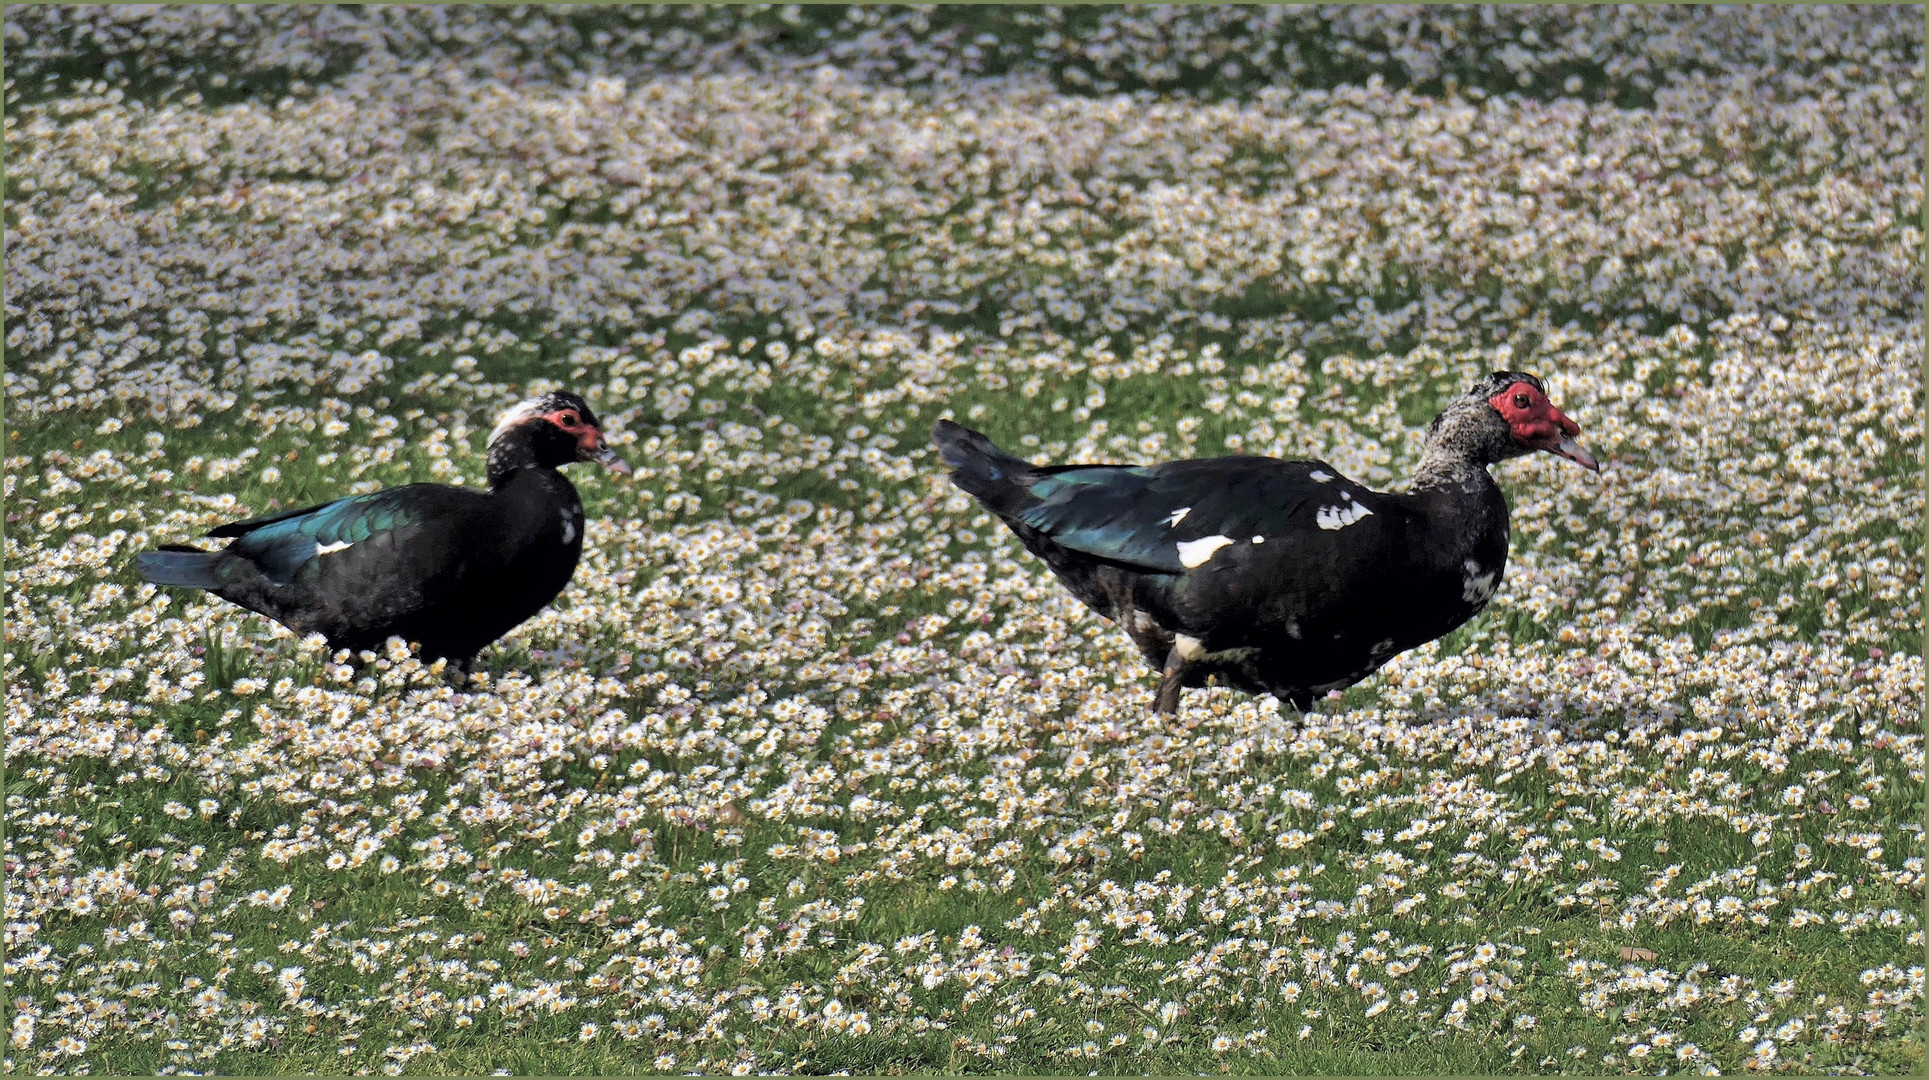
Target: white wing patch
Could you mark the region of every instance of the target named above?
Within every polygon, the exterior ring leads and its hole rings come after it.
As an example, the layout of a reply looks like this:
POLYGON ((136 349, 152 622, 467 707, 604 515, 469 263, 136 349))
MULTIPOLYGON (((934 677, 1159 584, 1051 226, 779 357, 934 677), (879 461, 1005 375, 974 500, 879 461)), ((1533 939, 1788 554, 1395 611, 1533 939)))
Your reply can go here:
POLYGON ((1251 542, 1256 545, 1263 544, 1266 538, 1262 535, 1256 535, 1252 538, 1251 542))
POLYGON ((1174 511, 1164 520, 1164 524, 1169 527, 1177 527, 1186 517, 1190 513, 1191 507, 1183 507, 1174 511))
POLYGON ((352 542, 338 542, 327 544, 317 544, 315 555, 323 555, 335 553, 346 549, 352 546, 352 542))
POLYGON ((1213 535, 1195 540, 1176 543, 1176 549, 1182 565, 1188 568, 1195 568, 1208 562, 1220 548, 1235 543, 1232 539, 1223 535, 1213 535))
POLYGON ((1308 474, 1310 479, 1318 483, 1327 483, 1331 481, 1335 478, 1333 475, 1322 470, 1314 470, 1308 474))
POLYGON ((1463 602, 1484 605, 1490 600, 1496 591, 1497 575, 1492 571, 1483 571, 1481 564, 1470 557, 1463 562, 1463 602))
POLYGON ((574 540, 577 533, 574 515, 565 509, 562 513, 562 543, 567 544, 574 540))
POLYGON ((1363 505, 1349 501, 1345 505, 1324 507, 1317 510, 1316 519, 1317 526, 1324 530, 1338 530, 1354 523, 1367 516, 1372 515, 1372 511, 1363 505))

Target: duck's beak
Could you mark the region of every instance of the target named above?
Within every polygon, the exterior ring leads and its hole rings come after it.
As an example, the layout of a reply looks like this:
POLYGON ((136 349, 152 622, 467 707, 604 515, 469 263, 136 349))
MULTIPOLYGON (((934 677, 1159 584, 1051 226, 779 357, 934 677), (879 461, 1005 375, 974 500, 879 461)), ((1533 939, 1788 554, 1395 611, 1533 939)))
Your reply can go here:
POLYGON ((1558 429, 1541 439, 1528 444, 1537 449, 1570 460, 1591 471, 1599 472, 1599 463, 1572 438, 1580 432, 1580 425, 1550 405, 1549 410, 1558 429))
POLYGON ((626 475, 633 475, 633 468, 625 461, 604 441, 599 437, 594 446, 584 448, 579 455, 581 460, 598 463, 614 472, 626 475))
POLYGON ((1585 468, 1598 473, 1600 470, 1598 462, 1589 454, 1570 436, 1563 435, 1557 439, 1551 440, 1536 447, 1541 450, 1572 461, 1585 468))

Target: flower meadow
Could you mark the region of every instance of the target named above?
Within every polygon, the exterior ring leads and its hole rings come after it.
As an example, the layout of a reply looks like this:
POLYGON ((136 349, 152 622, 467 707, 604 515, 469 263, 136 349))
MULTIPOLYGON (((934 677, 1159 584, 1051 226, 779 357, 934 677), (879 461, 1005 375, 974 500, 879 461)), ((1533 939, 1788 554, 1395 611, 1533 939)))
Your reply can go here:
POLYGON ((1923 19, 1913 8, 382 8, 40 6, 5 10, 5 985, 8 1073, 411 1072, 1905 1072, 1923 1067, 1923 19), (1488 612, 1304 715, 1225 688, 1188 691, 1176 724, 1151 713, 1156 674, 941 472, 926 433, 949 415, 1040 461, 1151 461, 1239 452, 1322 459, 1376 489, 1401 485, 1437 406, 1495 367, 1538 372, 1605 468, 1598 478, 1543 455, 1496 469, 1514 511, 1511 566, 1488 612), (571 469, 590 514, 583 564, 558 602, 488 651, 467 683, 391 647, 353 658, 205 595, 141 583, 133 555, 248 515, 421 479, 480 486, 483 441, 503 407, 558 385, 586 395, 636 477, 571 469))

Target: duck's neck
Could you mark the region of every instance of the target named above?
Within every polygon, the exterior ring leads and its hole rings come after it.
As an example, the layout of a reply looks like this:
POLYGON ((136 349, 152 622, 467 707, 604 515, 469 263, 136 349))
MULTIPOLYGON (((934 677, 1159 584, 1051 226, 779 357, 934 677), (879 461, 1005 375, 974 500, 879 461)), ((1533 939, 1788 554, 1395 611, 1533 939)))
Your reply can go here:
POLYGON ((1413 476, 1408 493, 1427 523, 1429 552, 1444 567, 1459 573, 1470 562, 1495 573, 1505 564, 1510 515, 1503 492, 1489 472, 1486 456, 1467 451, 1467 441, 1430 438, 1426 451, 1413 476))
POLYGON ((1433 491, 1447 493, 1458 491, 1476 495, 1496 486, 1485 462, 1459 448, 1434 442, 1428 447, 1408 486, 1411 492, 1433 491))
POLYGON ((1410 491, 1464 492, 1470 495, 1496 489, 1487 469, 1493 455, 1481 451, 1488 441, 1482 427, 1484 402, 1472 407, 1464 400, 1450 406, 1438 416, 1428 430, 1422 459, 1413 476, 1410 491))
POLYGON ((487 452, 487 479, 492 490, 499 490, 518 473, 528 469, 542 468, 528 440, 516 437, 513 433, 490 443, 487 452))

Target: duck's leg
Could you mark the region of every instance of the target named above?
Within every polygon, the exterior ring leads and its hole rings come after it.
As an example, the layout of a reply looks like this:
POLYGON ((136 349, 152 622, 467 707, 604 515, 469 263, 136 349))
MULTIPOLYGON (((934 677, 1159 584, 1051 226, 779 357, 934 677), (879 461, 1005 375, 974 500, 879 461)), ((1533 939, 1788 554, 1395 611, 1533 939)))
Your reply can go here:
POLYGON ((1176 716, 1182 688, 1186 662, 1176 648, 1169 652, 1163 668, 1163 677, 1155 698, 1155 712, 1176 716))
POLYGON ((1186 673, 1192 662, 1204 655, 1204 647, 1199 640, 1184 634, 1176 634, 1172 647, 1167 654, 1162 671, 1163 678, 1155 700, 1155 711, 1176 716, 1186 673))

